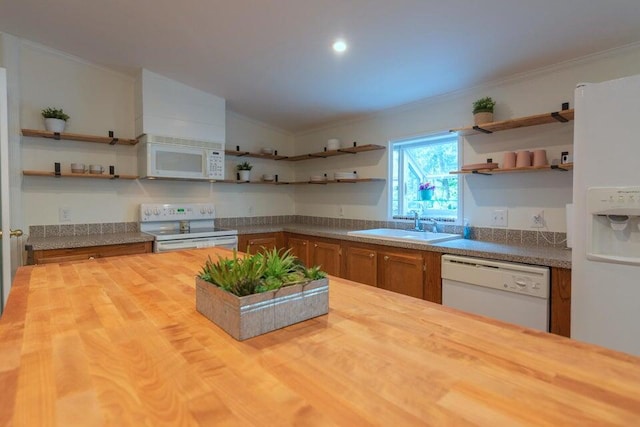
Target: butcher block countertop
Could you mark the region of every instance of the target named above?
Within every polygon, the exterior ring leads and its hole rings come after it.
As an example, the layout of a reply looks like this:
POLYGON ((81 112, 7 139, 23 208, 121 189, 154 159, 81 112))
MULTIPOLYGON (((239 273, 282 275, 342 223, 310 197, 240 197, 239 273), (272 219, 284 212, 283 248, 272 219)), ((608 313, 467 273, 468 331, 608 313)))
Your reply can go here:
POLYGON ((231 254, 223 248, 105 258, 82 262, 31 266, 19 268, 0 325, 0 425, 116 426, 249 425, 350 425, 473 425, 501 426, 636 425, 640 417, 640 358, 564 338, 466 314, 430 302, 330 277, 330 314, 238 343, 195 310, 194 276, 209 255, 231 254))

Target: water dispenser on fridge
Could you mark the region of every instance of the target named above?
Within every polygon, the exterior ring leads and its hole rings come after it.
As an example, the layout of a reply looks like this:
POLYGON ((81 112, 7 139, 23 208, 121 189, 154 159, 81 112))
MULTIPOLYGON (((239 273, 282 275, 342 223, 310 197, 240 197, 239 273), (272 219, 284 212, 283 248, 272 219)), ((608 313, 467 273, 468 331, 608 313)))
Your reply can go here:
POLYGON ((587 189, 587 258, 598 261, 627 264, 640 265, 640 187, 599 187, 587 189))

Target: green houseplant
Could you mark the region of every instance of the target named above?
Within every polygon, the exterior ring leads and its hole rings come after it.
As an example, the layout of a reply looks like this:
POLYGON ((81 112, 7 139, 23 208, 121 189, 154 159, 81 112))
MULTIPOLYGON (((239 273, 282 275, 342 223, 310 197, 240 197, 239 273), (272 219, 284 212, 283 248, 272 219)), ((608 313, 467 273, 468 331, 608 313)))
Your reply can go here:
POLYGON ((61 109, 54 108, 48 107, 50 108, 43 109, 41 113, 45 121, 45 126, 46 130, 53 132, 63 132, 67 121, 70 117, 61 109))
POLYGON ((241 163, 236 166, 236 170, 238 171, 238 180, 241 181, 249 181, 250 179, 250 172, 253 166, 248 162, 246 161, 242 163, 241 163))
POLYGON ((476 125, 484 124, 485 123, 489 123, 493 121, 493 115, 494 109, 496 102, 490 97, 483 97, 473 102, 473 107, 474 121, 476 125))
POLYGON ((232 258, 218 257, 218 262, 213 262, 209 257, 196 278, 196 309, 202 314, 239 341, 324 314, 328 313, 328 281, 325 274, 318 266, 307 268, 288 250, 283 252, 276 249, 252 255, 239 256, 234 250, 232 258))

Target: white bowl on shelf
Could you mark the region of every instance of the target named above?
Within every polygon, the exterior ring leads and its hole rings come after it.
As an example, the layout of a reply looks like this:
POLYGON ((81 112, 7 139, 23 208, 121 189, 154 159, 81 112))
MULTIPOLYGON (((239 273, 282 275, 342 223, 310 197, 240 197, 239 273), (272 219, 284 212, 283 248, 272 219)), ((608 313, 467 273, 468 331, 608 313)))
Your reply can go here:
POLYGON ((274 175, 272 174, 263 174, 262 176, 262 180, 266 182, 269 182, 274 181, 274 175))
POLYGON ((353 179, 357 179, 357 173, 353 172, 336 172, 335 174, 334 172, 334 177, 336 180, 353 179))
POLYGON ((266 154, 269 155, 273 154, 273 149, 271 148, 262 148, 261 151, 262 154, 266 154))
POLYGON ((336 138, 332 138, 327 141, 327 150, 331 151, 334 150, 338 150, 340 147, 340 140, 336 138))
POLYGON ((326 180, 326 178, 325 176, 317 175, 313 175, 315 176, 310 176, 310 181, 315 182, 321 182, 326 180))

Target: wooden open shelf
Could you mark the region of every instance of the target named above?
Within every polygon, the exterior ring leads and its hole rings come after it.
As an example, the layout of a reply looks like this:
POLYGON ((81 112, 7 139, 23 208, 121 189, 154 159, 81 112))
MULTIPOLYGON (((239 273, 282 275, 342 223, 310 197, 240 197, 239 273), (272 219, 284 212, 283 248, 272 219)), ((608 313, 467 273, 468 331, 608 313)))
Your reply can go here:
POLYGON ((538 172, 542 172, 554 170, 559 171, 568 171, 573 169, 573 163, 566 163, 568 164, 523 167, 504 169, 496 168, 498 169, 482 169, 470 171, 452 171, 448 173, 453 174, 472 174, 489 175, 507 173, 515 173, 538 172))
POLYGON ((491 133, 524 127, 527 127, 560 122, 565 123, 574 120, 574 109, 570 109, 561 111, 530 116, 508 120, 483 124, 469 127, 451 129, 450 132, 456 132, 460 135, 471 135, 481 133, 491 133))
POLYGON ((118 174, 114 175, 106 174, 76 173, 60 173, 60 175, 56 175, 55 172, 44 171, 30 170, 24 170, 22 175, 29 176, 54 177, 88 178, 97 179, 121 179, 134 180, 139 178, 135 175, 128 175, 118 174))
POLYGON ((330 150, 313 153, 305 154, 286 158, 287 161, 298 161, 311 159, 316 158, 326 158, 341 155, 350 154, 354 154, 362 152, 372 151, 379 150, 383 150, 386 148, 384 146, 373 144, 366 144, 368 145, 357 146, 345 148, 341 148, 336 150, 330 150))
POLYGON ((274 160, 282 160, 287 159, 287 156, 283 156, 275 154, 254 153, 249 151, 229 150, 225 150, 225 154, 230 156, 258 158, 274 160))
POLYGON ((23 136, 45 138, 60 140, 68 140, 88 142, 108 144, 111 145, 136 145, 139 141, 136 139, 130 139, 111 137, 106 137, 91 135, 68 133, 63 132, 61 133, 39 130, 27 129, 22 129, 23 136))
POLYGON ((321 185, 341 183, 354 183, 377 182, 383 182, 387 180, 380 178, 362 178, 360 179, 342 179, 336 180, 314 181, 295 181, 291 182, 279 181, 278 182, 272 181, 249 181, 227 180, 220 180, 214 181, 217 183, 242 184, 251 184, 274 185, 295 185, 312 184, 321 185))
POLYGON ((357 146, 345 148, 341 148, 336 150, 330 150, 294 156, 285 156, 274 154, 255 153, 253 152, 239 150, 239 145, 237 150, 225 150, 225 154, 230 156, 259 158, 275 160, 298 161, 316 158, 326 158, 341 155, 386 149, 384 146, 373 144, 366 144, 368 145, 357 146))

